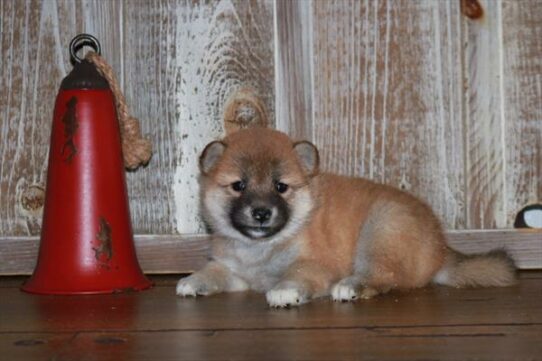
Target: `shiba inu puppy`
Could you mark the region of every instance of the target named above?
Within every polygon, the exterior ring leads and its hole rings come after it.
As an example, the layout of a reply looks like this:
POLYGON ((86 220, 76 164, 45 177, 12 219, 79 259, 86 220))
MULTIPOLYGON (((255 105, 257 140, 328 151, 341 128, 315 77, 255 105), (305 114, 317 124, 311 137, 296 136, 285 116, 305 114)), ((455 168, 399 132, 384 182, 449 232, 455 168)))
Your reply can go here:
POLYGON ((282 307, 299 305, 313 298, 330 295, 336 301, 350 301, 360 298, 369 298, 392 289, 405 289, 421 287, 431 282, 455 287, 472 286, 505 286, 515 283, 515 267, 503 250, 472 256, 463 255, 448 247, 439 221, 428 206, 408 193, 364 179, 341 176, 319 172, 319 152, 309 141, 294 142, 285 134, 265 128, 252 128, 237 132, 207 146, 200 157, 202 212, 214 233, 212 260, 201 270, 178 282, 176 293, 181 296, 209 295, 220 292, 251 290, 265 292, 269 306, 282 307))

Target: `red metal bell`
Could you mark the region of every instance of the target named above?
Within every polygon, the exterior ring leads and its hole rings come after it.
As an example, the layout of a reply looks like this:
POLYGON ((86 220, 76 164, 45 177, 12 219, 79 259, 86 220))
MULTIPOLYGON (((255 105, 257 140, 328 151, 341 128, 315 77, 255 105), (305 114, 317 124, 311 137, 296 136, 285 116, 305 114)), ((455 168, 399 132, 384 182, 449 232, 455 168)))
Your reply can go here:
POLYGON ((82 33, 70 43, 70 50, 75 62, 74 69, 62 82, 55 106, 49 155, 47 183, 38 262, 31 278, 23 285, 22 290, 33 293, 48 294, 73 294, 108 293, 129 290, 140 290, 150 287, 151 283, 143 274, 138 263, 133 240, 122 155, 120 134, 114 97, 107 82, 90 62, 77 58, 75 51, 83 45, 91 45, 99 53, 99 44, 94 37, 82 33))

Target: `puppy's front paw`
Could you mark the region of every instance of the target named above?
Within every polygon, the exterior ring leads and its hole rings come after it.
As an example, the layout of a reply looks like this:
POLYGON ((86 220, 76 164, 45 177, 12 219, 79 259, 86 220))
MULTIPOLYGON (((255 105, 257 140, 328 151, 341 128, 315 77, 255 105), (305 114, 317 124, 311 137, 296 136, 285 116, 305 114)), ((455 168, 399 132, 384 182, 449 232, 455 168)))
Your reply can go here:
POLYGON ((272 307, 284 307, 297 306, 307 302, 309 297, 302 287, 298 283, 294 282, 283 282, 278 285, 274 288, 266 293, 266 297, 268 304, 272 307))
POLYGON ((199 277, 197 275, 193 275, 188 277, 180 279, 177 284, 176 290, 176 294, 183 297, 187 297, 190 296, 195 297, 199 295, 208 295, 212 293, 212 287, 199 277))

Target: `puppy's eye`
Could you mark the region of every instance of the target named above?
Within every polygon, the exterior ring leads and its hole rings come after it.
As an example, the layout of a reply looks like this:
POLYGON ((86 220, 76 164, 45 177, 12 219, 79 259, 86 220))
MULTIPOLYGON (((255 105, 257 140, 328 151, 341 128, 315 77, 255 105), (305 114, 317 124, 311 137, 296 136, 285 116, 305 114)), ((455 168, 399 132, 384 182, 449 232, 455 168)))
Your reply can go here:
POLYGON ((246 187, 246 185, 244 181, 237 181, 233 183, 232 182, 231 186, 234 191, 238 192, 242 192, 246 187))
POLYGON ((275 187, 276 191, 280 193, 284 193, 288 190, 289 186, 286 184, 281 182, 277 182, 275 185, 275 187))

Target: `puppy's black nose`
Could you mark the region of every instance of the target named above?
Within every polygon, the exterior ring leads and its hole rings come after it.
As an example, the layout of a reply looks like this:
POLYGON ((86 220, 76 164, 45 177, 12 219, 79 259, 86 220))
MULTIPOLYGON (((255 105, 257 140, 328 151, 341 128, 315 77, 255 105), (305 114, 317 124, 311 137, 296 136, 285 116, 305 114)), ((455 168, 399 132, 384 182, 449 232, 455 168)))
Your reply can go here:
POLYGON ((253 218, 261 223, 265 222, 271 218, 272 212, 270 209, 266 208, 254 208, 251 213, 253 218))

